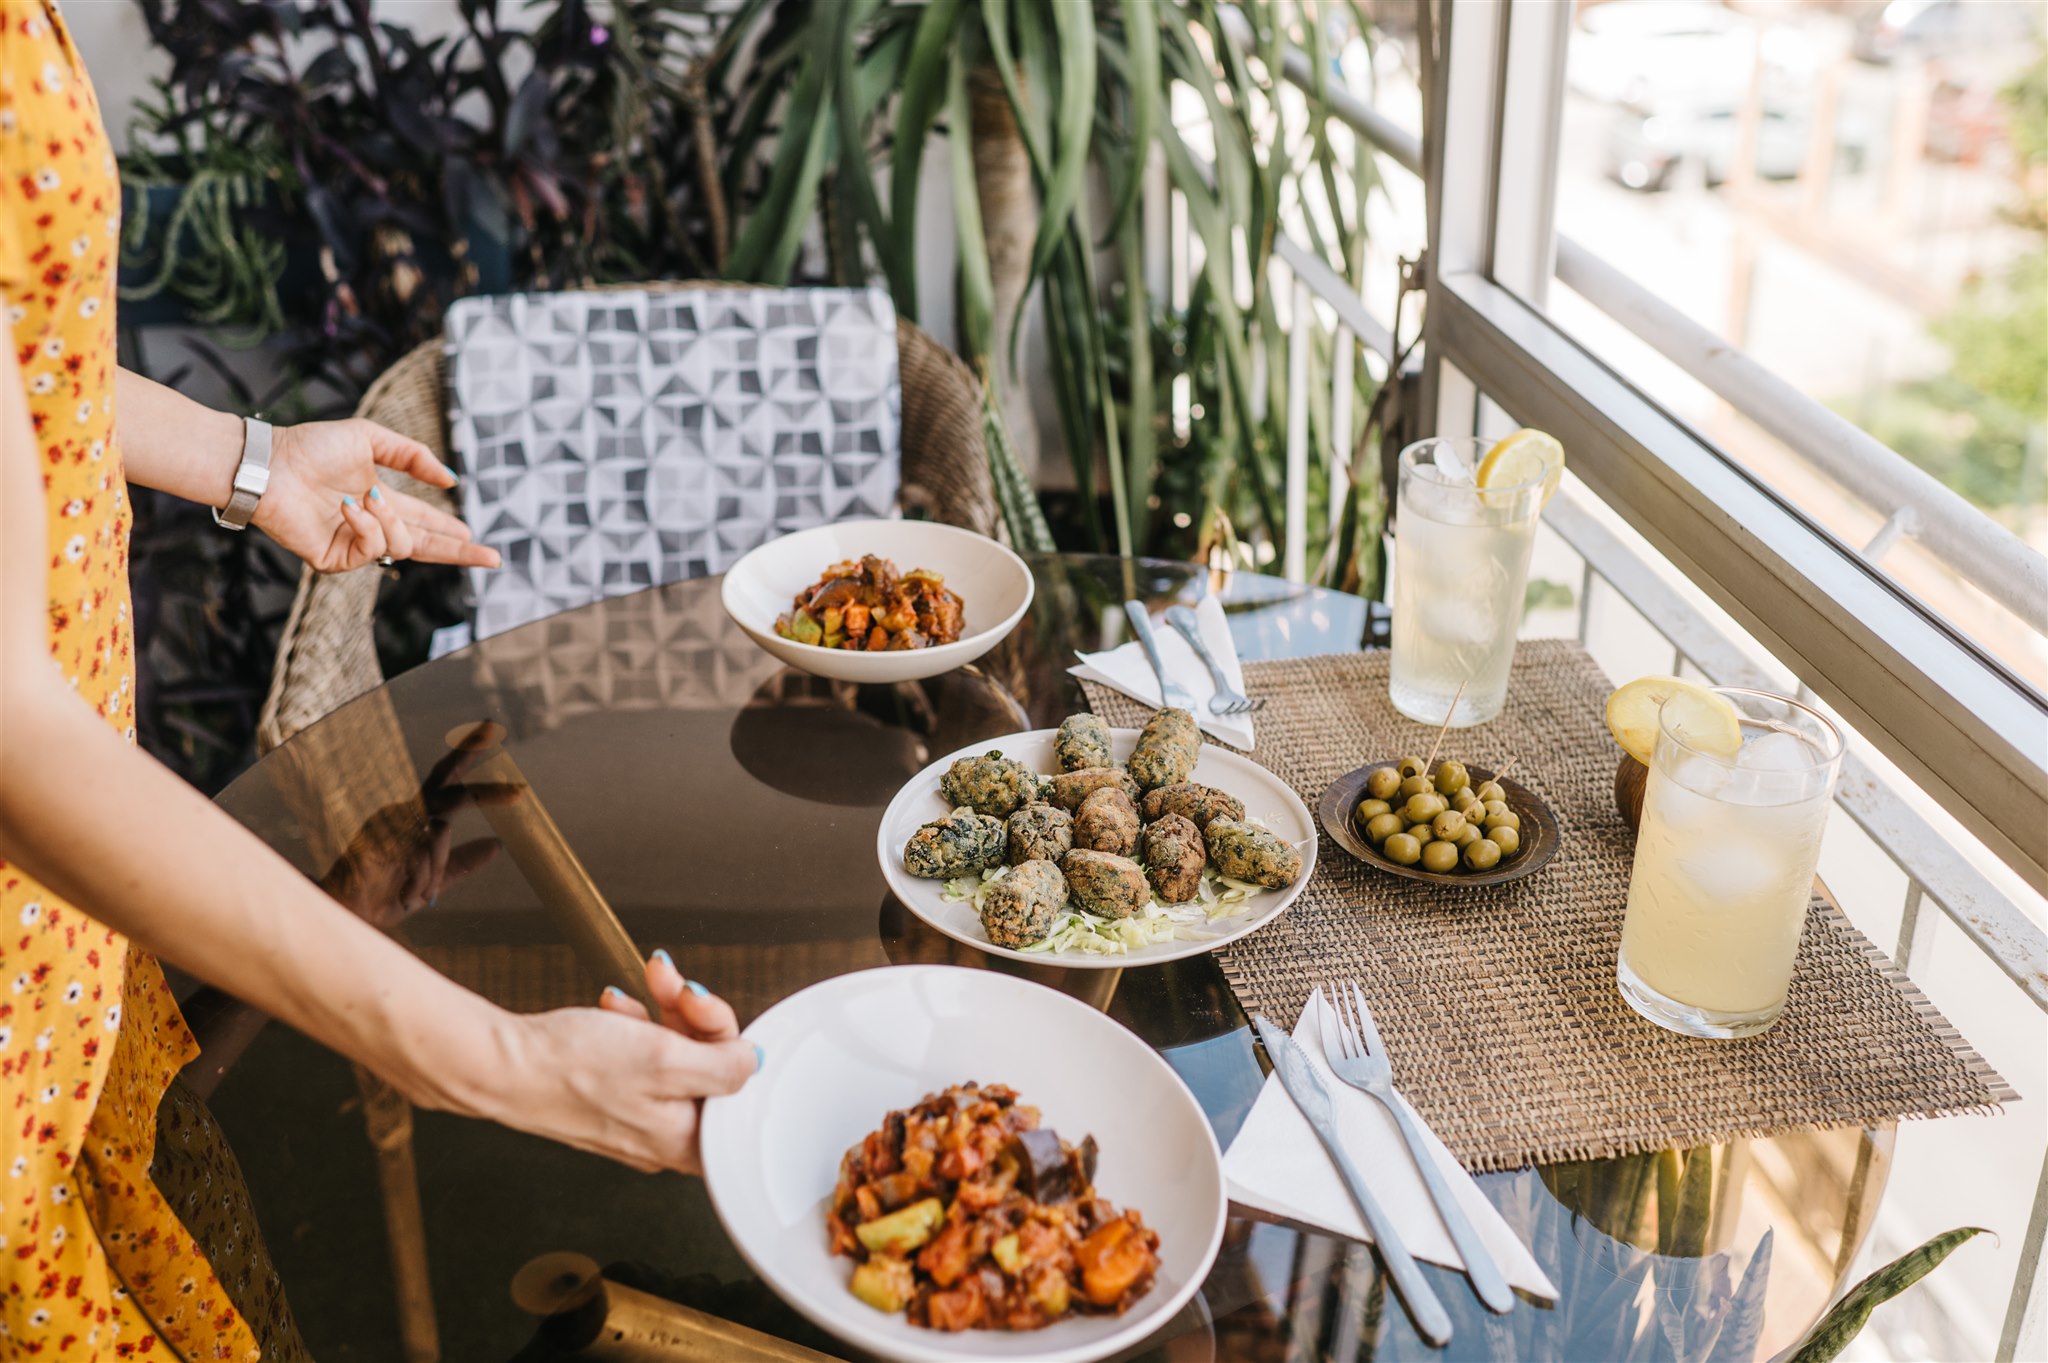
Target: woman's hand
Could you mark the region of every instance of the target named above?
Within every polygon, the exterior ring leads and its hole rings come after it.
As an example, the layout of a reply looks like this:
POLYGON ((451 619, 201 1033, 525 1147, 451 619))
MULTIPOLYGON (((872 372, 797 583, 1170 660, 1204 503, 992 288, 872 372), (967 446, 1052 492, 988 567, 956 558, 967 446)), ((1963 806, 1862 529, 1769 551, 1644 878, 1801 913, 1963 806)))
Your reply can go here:
POLYGON ((702 1098, 735 1092, 759 1069, 763 1058, 756 1045, 737 1039, 737 1021, 729 1005, 682 977, 663 951, 647 964, 647 983, 662 1011, 662 1026, 651 1025, 643 1006, 616 990, 607 990, 599 1009, 577 1008, 510 1017, 508 1072, 523 1075, 484 1104, 483 1116, 648 1171, 702 1172, 698 1142, 702 1098))
POLYGON ((402 472, 433 487, 452 488, 456 477, 423 445, 364 418, 277 427, 274 433, 269 484, 254 512, 254 524, 320 572, 339 574, 385 557, 479 567, 498 567, 498 553, 473 542, 469 528, 460 520, 402 492, 382 488, 375 470, 380 466, 402 472))

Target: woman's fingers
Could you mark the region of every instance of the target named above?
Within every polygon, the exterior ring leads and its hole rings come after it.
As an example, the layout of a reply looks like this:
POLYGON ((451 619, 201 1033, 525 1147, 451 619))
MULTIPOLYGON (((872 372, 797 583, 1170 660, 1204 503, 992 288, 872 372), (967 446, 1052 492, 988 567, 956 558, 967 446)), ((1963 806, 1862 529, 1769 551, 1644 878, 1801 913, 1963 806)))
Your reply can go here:
POLYGON ((665 1024, 701 1041, 722 1043, 738 1036, 737 1016, 725 1001, 709 992, 702 983, 686 979, 665 950, 657 950, 650 958, 646 966, 648 986, 663 1010, 665 1024))
POLYGON ((384 531, 387 547, 383 553, 396 559, 408 558, 412 556, 414 536, 411 529, 398 514, 392 500, 385 495, 380 485, 373 484, 367 492, 364 503, 384 531))
POLYGON ((757 1046, 742 1039, 714 1043, 697 1041, 671 1034, 672 1047, 658 1071, 662 1084, 661 1091, 674 1097, 691 1098, 729 1094, 737 1091, 760 1069, 763 1058, 757 1046))
POLYGON ((404 472, 429 485, 445 488, 454 486, 455 475, 424 445, 374 422, 362 420, 361 424, 369 441, 374 459, 378 464, 404 472))
POLYGON ((606 1011, 642 1020, 648 1020, 648 1013, 643 1004, 615 986, 606 986, 602 992, 598 1006, 606 1011))
POLYGON ((378 519, 360 506, 353 497, 346 496, 342 499, 341 512, 344 533, 337 533, 335 544, 337 560, 328 571, 341 571, 356 567, 385 555, 388 551, 384 529, 378 519))
POLYGON ((446 564, 462 567, 496 568, 502 563, 498 551, 466 539, 458 539, 440 532, 421 530, 415 532, 412 559, 419 562, 446 564))

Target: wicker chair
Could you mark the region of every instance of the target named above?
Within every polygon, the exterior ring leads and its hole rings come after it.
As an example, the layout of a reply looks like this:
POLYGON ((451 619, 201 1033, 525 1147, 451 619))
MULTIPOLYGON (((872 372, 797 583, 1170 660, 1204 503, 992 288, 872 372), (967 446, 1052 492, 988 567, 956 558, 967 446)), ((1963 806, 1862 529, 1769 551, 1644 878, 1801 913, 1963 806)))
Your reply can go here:
MULTIPOLYGON (((980 387, 966 366, 932 337, 908 321, 897 320, 901 398, 902 489, 899 500, 906 511, 994 536, 1002 533, 983 441, 980 387)), ((267 752, 340 705, 382 683, 370 626, 381 575, 373 570, 324 577, 308 570, 302 577, 280 641, 271 686, 259 718, 258 747, 267 752)), ((442 459, 448 455, 444 350, 439 340, 416 347, 375 382, 356 412, 425 444, 442 459)), ((387 471, 382 475, 393 485, 446 508, 448 495, 387 471)), ((630 287, 663 290, 704 287, 699 284, 661 283, 630 287)))

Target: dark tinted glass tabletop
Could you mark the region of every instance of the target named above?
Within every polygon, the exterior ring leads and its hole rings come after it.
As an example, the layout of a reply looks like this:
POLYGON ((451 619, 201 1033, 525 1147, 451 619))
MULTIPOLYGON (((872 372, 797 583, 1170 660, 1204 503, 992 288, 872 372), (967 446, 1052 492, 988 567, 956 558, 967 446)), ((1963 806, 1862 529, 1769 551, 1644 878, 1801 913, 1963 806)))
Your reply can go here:
MULTIPOLYGON (((816 980, 891 963, 940 962, 1013 971, 1087 999, 1156 1047, 1192 1088, 1226 1147, 1264 1081, 1245 1018, 1212 957, 1123 971, 1071 971, 988 958, 925 927, 888 894, 872 848, 882 810, 906 778, 935 758, 973 741, 1056 722, 1080 705, 1072 652, 1122 643, 1126 597, 1164 605, 1218 595, 1246 660, 1352 650, 1374 642, 1364 600, 1254 574, 1216 574, 1184 564, 1049 555, 1032 561, 1038 597, 1019 628, 976 666, 925 682, 861 689, 785 670, 724 618, 717 580, 697 580, 592 605, 508 633, 409 672, 346 705, 260 762, 220 797, 227 811, 438 969, 515 1010, 593 1003, 606 980, 604 948, 558 907, 561 895, 600 894, 639 953, 660 947, 734 1005, 743 1022, 816 980), (404 875, 376 874, 415 856, 450 733, 482 720, 503 726, 505 752, 547 813, 559 865, 498 854, 412 913, 393 900, 404 875)), ((627 1286, 832 1353, 847 1352, 785 1307, 755 1279, 722 1232, 699 1180, 647 1175, 480 1122, 406 1110, 336 1057, 281 1027, 242 1028, 211 1051, 211 1103, 247 1175, 264 1235, 313 1356, 327 1361, 402 1358, 433 1340, 447 1359, 575 1358, 571 1334, 540 1332, 510 1291, 516 1273, 545 1254, 583 1254, 627 1286)), ((1559 1301, 1488 1317, 1456 1275, 1426 1267, 1457 1328, 1447 1352, 1419 1340, 1363 1246, 1264 1218, 1233 1216, 1219 1261, 1196 1299, 1134 1357, 1163 1360, 1322 1358, 1665 1359, 1769 1357, 1813 1322, 1862 1242, 1889 1168, 1890 1132, 1844 1131, 1487 1175, 1478 1180, 1562 1290, 1559 1301)), ((452 857, 499 831, 473 806, 450 815, 452 857)))

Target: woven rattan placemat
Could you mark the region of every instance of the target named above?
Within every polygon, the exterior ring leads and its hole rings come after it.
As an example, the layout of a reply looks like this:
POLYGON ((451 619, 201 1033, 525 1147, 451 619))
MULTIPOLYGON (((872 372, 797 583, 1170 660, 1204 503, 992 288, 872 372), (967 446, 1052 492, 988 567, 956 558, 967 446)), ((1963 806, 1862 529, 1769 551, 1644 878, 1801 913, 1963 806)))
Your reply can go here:
MULTIPOLYGON (((1763 1036, 1734 1042, 1683 1038, 1649 1024, 1622 1002, 1613 977, 1634 839, 1614 809, 1613 777, 1618 755, 1601 718, 1610 683, 1575 641, 1526 641, 1518 647, 1505 713, 1491 723, 1447 735, 1442 755, 1497 769, 1514 754, 1514 776, 1551 805, 1562 831, 1561 849, 1549 866, 1521 881, 1489 889, 1448 889, 1393 877, 1360 863, 1323 834, 1314 881, 1286 915, 1217 954, 1243 1007, 1293 1027, 1314 982, 1357 977, 1372 1005, 1402 1090, 1466 1166, 1479 1171, 1706 1144, 1785 1131, 1988 1110, 2015 1095, 1903 973, 1819 895, 1813 900, 1785 1015, 1763 1036)), ((1428 750, 1434 731, 1398 716, 1388 701, 1385 651, 1247 664, 1247 691, 1270 702, 1257 716, 1257 760, 1284 778, 1312 809, 1331 780, 1360 765, 1428 750)), ((1141 725, 1147 710, 1124 695, 1084 682, 1091 706, 1116 726, 1141 725)))

